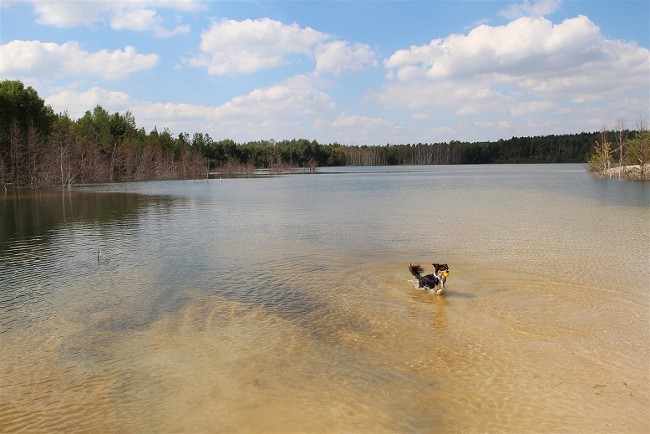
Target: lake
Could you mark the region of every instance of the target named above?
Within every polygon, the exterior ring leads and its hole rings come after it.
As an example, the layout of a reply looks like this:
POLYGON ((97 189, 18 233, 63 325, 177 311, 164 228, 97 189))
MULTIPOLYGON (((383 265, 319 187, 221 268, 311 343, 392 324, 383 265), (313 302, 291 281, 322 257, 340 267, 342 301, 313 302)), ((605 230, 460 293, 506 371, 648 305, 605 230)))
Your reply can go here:
POLYGON ((315 174, 181 181, 165 181, 77 186, 71 191, 8 192, 0 197, 0 432, 280 432, 622 432, 650 432, 649 350, 650 266, 650 184, 600 179, 586 173, 584 165, 417 166, 321 169, 315 174), (419 290, 407 265, 419 263, 430 273, 432 261, 450 264, 446 297, 419 290))

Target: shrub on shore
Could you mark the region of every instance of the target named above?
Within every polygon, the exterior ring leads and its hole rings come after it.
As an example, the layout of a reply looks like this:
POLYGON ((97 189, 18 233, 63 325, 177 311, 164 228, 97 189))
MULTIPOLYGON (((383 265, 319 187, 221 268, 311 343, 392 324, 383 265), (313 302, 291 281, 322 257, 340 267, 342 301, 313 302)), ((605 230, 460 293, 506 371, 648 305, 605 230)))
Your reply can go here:
POLYGON ((606 132, 601 132, 601 141, 596 141, 590 157, 588 161, 588 170, 602 177, 615 177, 622 179, 641 181, 646 181, 650 180, 650 133, 644 122, 638 122, 636 130, 631 139, 625 141, 621 140, 616 149, 612 149, 612 144, 608 141, 606 132), (614 161, 614 154, 619 156, 619 162, 614 161))

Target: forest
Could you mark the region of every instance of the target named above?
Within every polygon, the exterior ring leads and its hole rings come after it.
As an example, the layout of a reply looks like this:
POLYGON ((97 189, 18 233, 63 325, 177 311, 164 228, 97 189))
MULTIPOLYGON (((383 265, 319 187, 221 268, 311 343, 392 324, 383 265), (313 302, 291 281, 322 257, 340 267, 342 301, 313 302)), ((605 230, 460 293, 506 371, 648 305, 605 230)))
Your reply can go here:
MULTIPOLYGON (((272 173, 302 167, 313 171, 318 166, 333 166, 521 163, 577 163, 589 161, 595 142, 603 136, 602 132, 512 138, 498 141, 401 144, 387 144, 382 146, 323 144, 307 139, 267 140, 238 143, 229 139, 214 140, 209 134, 197 132, 191 135, 185 132, 175 135, 168 129, 147 131, 138 127, 132 113, 110 113, 100 106, 94 107, 78 119, 73 119, 66 113, 55 114, 33 88, 15 80, 0 81, 0 184, 34 188, 45 186, 67 186, 80 183, 141 180, 203 178, 214 172, 224 176, 251 173, 256 169, 267 169, 272 173)), ((634 132, 626 130, 626 137, 634 138, 634 132)))

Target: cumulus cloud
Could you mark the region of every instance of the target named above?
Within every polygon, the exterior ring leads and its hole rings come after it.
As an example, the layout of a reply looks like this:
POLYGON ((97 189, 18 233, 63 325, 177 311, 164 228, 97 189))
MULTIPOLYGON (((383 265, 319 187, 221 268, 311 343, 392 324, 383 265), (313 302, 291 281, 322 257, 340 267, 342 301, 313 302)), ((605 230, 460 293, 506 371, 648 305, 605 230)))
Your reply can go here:
POLYGON ((205 132, 210 131, 210 127, 222 122, 219 107, 196 104, 174 103, 162 103, 135 99, 125 92, 114 91, 93 87, 81 92, 68 89, 53 94, 45 98, 46 104, 51 105, 55 112, 65 112, 74 119, 82 117, 86 111, 100 105, 110 113, 117 112, 124 113, 128 110, 133 114, 138 123, 138 127, 147 130, 169 128, 173 133, 186 132, 205 132))
POLYGON ((32 1, 37 23, 44 25, 58 27, 70 27, 93 24, 100 20, 100 15, 114 8, 111 1, 67 1, 36 1, 32 1))
POLYGON ((367 143, 370 137, 373 144, 384 144, 388 141, 397 137, 400 133, 401 128, 392 122, 380 117, 375 117, 345 113, 341 113, 331 121, 322 121, 319 126, 326 130, 331 131, 337 142, 346 143, 367 143))
POLYGON ((153 9, 142 8, 140 9, 125 9, 115 11, 111 18, 111 28, 118 30, 125 29, 140 32, 151 31, 155 36, 162 37, 168 37, 176 34, 187 33, 191 30, 189 25, 180 25, 172 29, 168 29, 163 25, 164 19, 153 9))
POLYGON ((408 83, 394 83, 386 85, 376 97, 383 106, 394 108, 406 108, 411 110, 432 109, 450 110, 459 115, 470 114, 488 108, 492 110, 511 105, 511 98, 498 91, 480 82, 460 84, 452 81, 442 81, 431 83, 424 83, 417 81, 408 83))
POLYGON ((189 31, 189 25, 180 25, 170 29, 165 26, 165 19, 159 14, 159 10, 170 10, 180 12, 193 12, 199 10, 202 6, 198 0, 177 0, 173 1, 155 0, 128 0, 112 1, 98 0, 88 1, 82 0, 52 1, 32 0, 37 23, 44 25, 64 28, 79 26, 102 25, 109 24, 114 30, 123 29, 142 32, 149 31, 156 36, 165 37, 180 33, 185 33, 189 31))
POLYGON ((46 103, 51 105, 56 112, 65 112, 76 119, 98 104, 110 112, 130 110, 138 122, 138 126, 150 130, 157 126, 159 130, 168 126, 173 133, 184 132, 206 132, 217 138, 230 138, 242 142, 253 140, 277 138, 282 139, 296 137, 315 138, 321 142, 362 143, 380 144, 398 136, 401 127, 380 117, 365 116, 347 113, 338 114, 329 94, 317 89, 324 83, 311 75, 298 75, 272 86, 256 89, 221 104, 212 105, 157 102, 136 99, 125 93, 93 87, 81 92, 70 90, 58 91, 45 98, 46 103))
POLYGON ((20 78, 49 77, 80 77, 91 76, 98 77, 108 80, 122 79, 133 73, 153 68, 158 62, 158 56, 154 54, 139 54, 132 46, 126 46, 123 50, 117 49, 113 51, 101 50, 94 53, 83 51, 77 42, 72 41, 62 44, 15 40, 0 46, 0 56, 3 60, 0 66, 0 73, 4 76, 20 78))
POLYGON ((51 105, 56 112, 66 112, 74 119, 81 117, 87 111, 99 105, 113 112, 117 111, 124 112, 131 109, 132 101, 130 96, 124 92, 110 91, 97 87, 93 87, 84 92, 78 92, 70 90, 64 90, 58 93, 45 98, 47 104, 51 105))
POLYGON ((477 121, 473 123, 473 124, 482 128, 485 128, 493 130, 511 130, 514 126, 514 122, 507 120, 502 120, 500 121, 477 121))
POLYGON ((316 72, 333 72, 338 73, 345 69, 354 71, 362 69, 367 65, 376 65, 375 55, 368 45, 359 43, 353 44, 343 41, 332 41, 334 42, 325 43, 318 46, 315 51, 316 65, 316 72))
POLYGON ((528 101, 519 103, 512 108, 509 112, 514 116, 522 116, 527 114, 532 113, 550 110, 557 107, 557 104, 553 101, 528 101))
POLYGON ((537 75, 542 72, 572 69, 602 57, 602 38, 599 28, 585 16, 578 16, 556 25, 544 18, 519 18, 503 26, 480 25, 472 30, 466 35, 451 35, 444 39, 437 39, 425 46, 413 46, 406 50, 399 50, 385 61, 386 68, 397 70, 397 77, 403 80, 426 76, 433 79, 454 78, 490 74, 503 74, 511 76, 537 75))
POLYGON ((579 16, 555 23, 543 17, 524 16, 500 26, 480 25, 465 34, 453 34, 424 45, 412 46, 395 52, 384 61, 388 82, 375 94, 376 100, 386 107, 409 109, 420 113, 427 109, 433 120, 450 115, 463 116, 473 125, 490 129, 497 138, 508 128, 514 134, 524 126, 528 131, 553 132, 589 129, 590 120, 618 116, 634 118, 648 113, 647 95, 650 88, 650 51, 634 42, 611 40, 602 35, 600 28, 585 16, 579 16), (511 121, 511 117, 526 118, 525 124, 511 121), (616 102, 626 100, 624 107, 616 102))
MULTIPOLYGON (((430 44, 397 51, 384 62, 392 82, 385 90, 391 94, 390 101, 399 98, 398 83, 403 83, 408 92, 415 82, 430 89, 419 94, 434 93, 443 98, 458 98, 457 86, 475 93, 477 85, 490 99, 505 94, 516 96, 521 91, 539 96, 565 96, 578 103, 590 97, 599 98, 648 86, 648 75, 650 71, 650 51, 634 43, 609 40, 603 37, 598 27, 585 16, 579 16, 554 24, 545 18, 519 18, 503 26, 481 25, 465 35, 451 35, 446 38, 433 40, 430 44), (454 83, 447 88, 440 83, 454 83)), ((418 91, 411 91, 416 101, 423 101, 423 96, 417 97, 418 91)), ((514 113, 519 113, 522 109, 514 109, 514 113)))
POLYGON ((314 84, 312 79, 303 75, 298 75, 266 88, 255 89, 244 95, 234 98, 222 107, 223 112, 231 114, 242 113, 266 118, 289 115, 294 116, 299 116, 318 113, 333 108, 329 95, 317 88, 314 84))
POLYGON ((258 139, 262 137, 286 137, 300 133, 307 134, 316 116, 321 116, 334 108, 329 95, 319 90, 310 76, 296 76, 275 85, 265 88, 259 88, 219 105, 209 105, 153 102, 133 99, 127 93, 110 91, 94 87, 82 92, 66 90, 55 93, 44 99, 58 112, 66 111, 73 117, 78 117, 96 105, 101 105, 110 112, 130 110, 136 118, 147 129, 164 126, 180 131, 195 132, 209 132, 244 140, 258 139))
POLYGON ((392 123, 384 119, 380 118, 356 115, 352 115, 344 113, 340 115, 333 121, 331 125, 335 128, 341 128, 341 127, 357 129, 358 128, 374 128, 384 126, 392 125, 392 123))
POLYGON ((632 43, 602 39, 598 46, 599 57, 593 61, 576 66, 572 74, 561 70, 554 74, 548 74, 541 76, 529 75, 520 82, 521 87, 529 90, 537 94, 570 95, 576 102, 591 98, 609 97, 637 91, 640 87, 647 89, 650 78, 650 50, 632 43))
POLYGON ((524 16, 539 17, 549 15, 558 9, 560 5, 560 0, 539 0, 531 2, 528 0, 524 0, 524 2, 519 4, 514 4, 499 12, 499 15, 511 19, 518 18, 524 16))
POLYGON ((339 72, 343 70, 357 70, 375 61, 375 54, 366 44, 353 44, 343 41, 329 41, 330 36, 308 27, 303 28, 295 23, 289 25, 267 18, 253 20, 249 19, 241 21, 225 19, 213 22, 210 28, 202 33, 200 46, 202 53, 189 60, 190 66, 206 67, 209 73, 215 75, 225 75, 239 73, 250 73, 260 70, 276 67, 291 62, 297 56, 316 60, 316 73, 339 72))
POLYGON ((238 73, 249 73, 257 70, 275 67, 282 64, 289 54, 308 54, 316 44, 325 40, 327 35, 309 28, 301 28, 297 24, 287 25, 268 18, 254 20, 248 19, 243 21, 229 20, 223 20, 212 23, 211 27, 202 33, 200 46, 202 54, 190 60, 190 64, 194 66, 205 66, 210 74, 220 75, 238 73))

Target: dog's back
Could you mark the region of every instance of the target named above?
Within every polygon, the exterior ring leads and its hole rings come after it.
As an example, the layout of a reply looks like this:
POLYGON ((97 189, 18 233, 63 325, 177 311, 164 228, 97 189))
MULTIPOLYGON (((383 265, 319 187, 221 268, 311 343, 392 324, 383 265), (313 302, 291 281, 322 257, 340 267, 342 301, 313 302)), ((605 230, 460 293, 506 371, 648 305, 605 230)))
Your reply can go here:
POLYGON ((409 270, 413 276, 415 276, 418 280, 418 288, 430 288, 432 289, 441 282, 435 274, 428 274, 422 277, 423 269, 420 265, 415 265, 409 264, 409 270))

